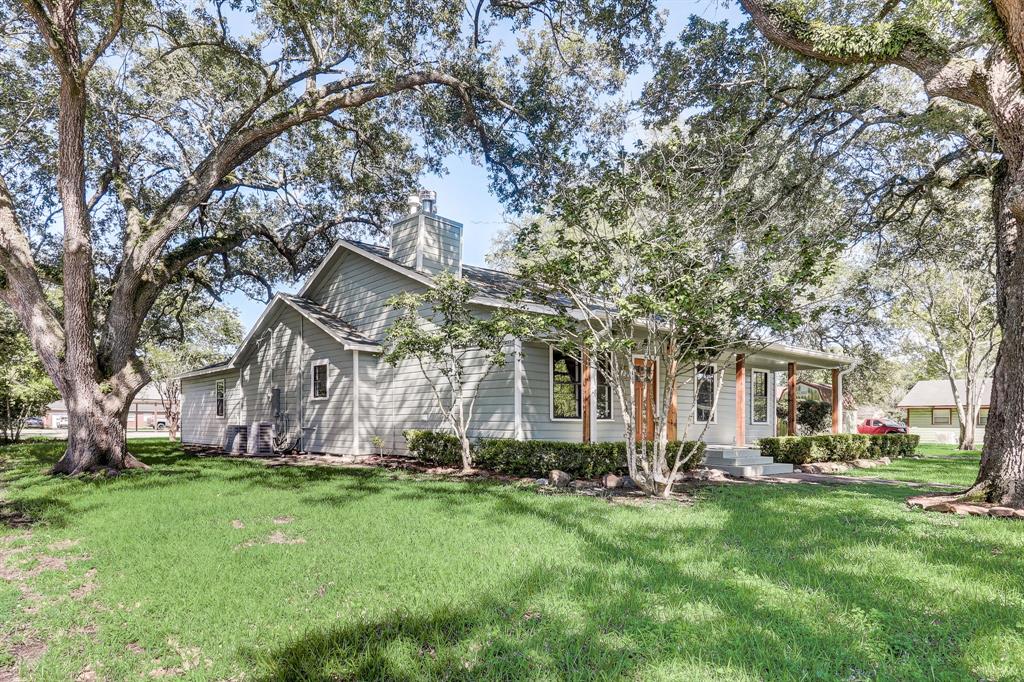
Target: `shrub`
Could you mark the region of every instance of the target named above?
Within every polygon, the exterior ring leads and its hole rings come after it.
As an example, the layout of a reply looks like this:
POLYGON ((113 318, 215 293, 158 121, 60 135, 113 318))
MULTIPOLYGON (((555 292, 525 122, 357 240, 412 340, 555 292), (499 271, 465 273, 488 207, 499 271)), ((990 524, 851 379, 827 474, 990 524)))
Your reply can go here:
POLYGON ((429 430, 415 430, 411 429, 403 432, 411 455, 421 460, 444 466, 461 466, 462 462, 460 441, 455 435, 446 432, 429 430))
POLYGON ((892 458, 904 457, 913 454, 920 439, 918 435, 900 434, 870 435, 855 434, 826 434, 828 435, 780 437, 764 438, 758 441, 763 455, 772 457, 778 462, 802 464, 818 461, 849 461, 860 458, 875 459, 885 456, 892 458))
MULTIPOLYGON (((583 443, 535 440, 520 441, 509 439, 486 439, 479 441, 473 462, 479 467, 514 476, 546 476, 551 469, 562 470, 576 478, 590 479, 597 478, 607 473, 623 474, 627 471, 625 447, 624 442, 605 442, 583 443)), ((675 452, 682 445, 684 449, 684 455, 693 453, 680 470, 689 470, 695 468, 703 458, 705 443, 696 441, 674 441, 669 443, 670 460, 674 459, 675 452)))

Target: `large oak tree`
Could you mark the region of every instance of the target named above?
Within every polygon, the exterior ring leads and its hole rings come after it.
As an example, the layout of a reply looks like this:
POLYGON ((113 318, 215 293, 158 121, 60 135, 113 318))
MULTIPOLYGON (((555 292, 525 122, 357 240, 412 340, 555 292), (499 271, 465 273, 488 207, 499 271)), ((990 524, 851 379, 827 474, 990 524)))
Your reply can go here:
POLYGON ((126 449, 123 425, 132 398, 150 378, 138 354, 140 331, 168 286, 203 287, 216 296, 233 287, 267 291, 278 278, 298 276, 341 234, 379 231, 425 167, 437 170, 444 154, 465 153, 487 164, 495 192, 511 205, 529 204, 570 168, 572 154, 584 155, 614 117, 592 115, 641 61, 661 23, 652 1, 478 0, 472 3, 389 0, 374 3, 210 0, 206 2, 131 0, 0 0, 0 298, 12 307, 69 408, 69 446, 54 471, 74 473, 97 467, 125 468, 139 465, 126 449))
POLYGON ((757 27, 771 41, 808 59, 835 65, 895 66, 918 77, 923 95, 934 101, 959 103, 972 108, 983 121, 975 130, 964 132, 980 138, 976 150, 986 150, 996 164, 992 201, 996 244, 997 315, 1004 335, 995 366, 991 408, 979 476, 969 495, 1000 503, 1024 507, 1024 250, 1021 245, 1024 214, 1024 4, 1016 0, 979 1, 952 4, 890 0, 874 3, 825 2, 800 4, 762 0, 740 0, 757 27))

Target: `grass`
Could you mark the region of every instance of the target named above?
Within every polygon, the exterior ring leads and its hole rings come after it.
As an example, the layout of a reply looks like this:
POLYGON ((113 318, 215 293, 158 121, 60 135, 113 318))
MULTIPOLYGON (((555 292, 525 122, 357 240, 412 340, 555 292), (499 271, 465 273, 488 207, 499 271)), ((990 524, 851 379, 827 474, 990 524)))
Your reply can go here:
POLYGON ((45 654, 20 669, 24 679, 68 680, 85 671, 113 680, 172 674, 182 679, 328 680, 510 679, 757 680, 769 679, 1018 680, 1024 677, 1024 524, 986 518, 962 518, 911 511, 902 503, 912 490, 895 486, 730 485, 701 488, 692 507, 675 503, 628 506, 577 495, 549 495, 497 484, 440 481, 368 469, 268 468, 258 463, 186 457, 163 441, 139 441, 132 446, 154 469, 107 480, 57 480, 42 473, 59 453, 59 442, 3 448, 4 516, 31 515, 30 528, 1 529, 0 649, 46 641, 45 654))
POLYGON ((958 486, 966 488, 974 483, 978 474, 981 451, 959 451, 954 445, 931 444, 921 444, 917 450, 918 457, 893 460, 892 464, 876 469, 849 469, 844 475, 922 483, 939 483, 958 486))

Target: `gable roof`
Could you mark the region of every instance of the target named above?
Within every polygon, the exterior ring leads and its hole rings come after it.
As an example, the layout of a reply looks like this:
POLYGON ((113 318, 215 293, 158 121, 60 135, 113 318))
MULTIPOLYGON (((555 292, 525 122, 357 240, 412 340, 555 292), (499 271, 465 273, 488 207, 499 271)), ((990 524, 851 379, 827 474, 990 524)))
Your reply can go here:
POLYGON ((175 376, 179 379, 212 374, 238 367, 238 361, 258 337, 257 333, 266 327, 272 318, 272 312, 284 306, 291 308, 325 332, 346 350, 363 350, 371 352, 379 352, 383 349, 380 344, 368 338, 352 325, 311 300, 300 296, 278 293, 273 298, 231 358, 227 361, 214 364, 175 376))
MULTIPOLYGON (((948 407, 955 407, 956 403, 949 380, 944 379, 940 380, 919 380, 896 406, 901 408, 916 407, 931 407, 935 406, 948 407)), ((987 378, 982 381, 979 403, 986 408, 990 403, 992 381, 987 378)), ((961 395, 966 391, 964 380, 956 380, 957 388, 961 395)))

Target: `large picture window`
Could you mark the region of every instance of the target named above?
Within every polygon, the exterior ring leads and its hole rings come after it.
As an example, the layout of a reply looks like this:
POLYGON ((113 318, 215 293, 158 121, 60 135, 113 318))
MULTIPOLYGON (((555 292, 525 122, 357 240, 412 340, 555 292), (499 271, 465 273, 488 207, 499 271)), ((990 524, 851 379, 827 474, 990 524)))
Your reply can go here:
POLYGON ((327 397, 328 393, 328 367, 327 363, 320 363, 313 366, 312 371, 312 398, 317 399, 323 399, 327 397))
POLYGON ((696 408, 695 418, 698 423, 714 422, 716 416, 714 410, 714 401, 716 390, 715 383, 716 369, 714 365, 705 365, 696 367, 695 380, 696 408))
POLYGON ((612 420, 612 388, 611 384, 609 363, 603 359, 596 362, 595 381, 596 395, 595 402, 596 419, 600 420, 612 420))
POLYGON ((225 417, 225 380, 217 380, 215 386, 216 417, 225 417))
POLYGON ((551 397, 552 401, 551 412, 553 419, 582 419, 582 396, 581 365, 579 360, 552 347, 551 354, 551 397))
POLYGON ((947 408, 933 408, 932 413, 932 425, 951 425, 951 409, 947 408))
POLYGON ((769 389, 768 372, 759 370, 753 370, 751 374, 751 420, 753 424, 767 424, 769 420, 769 389))

